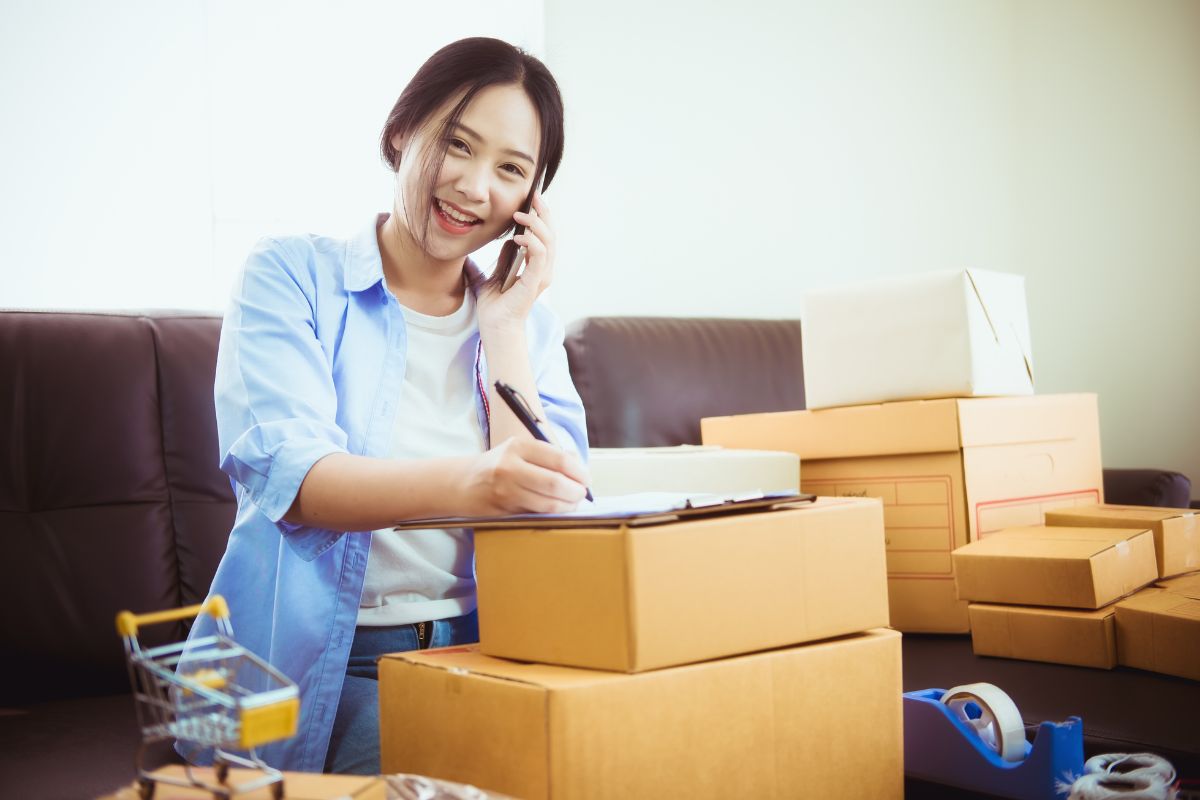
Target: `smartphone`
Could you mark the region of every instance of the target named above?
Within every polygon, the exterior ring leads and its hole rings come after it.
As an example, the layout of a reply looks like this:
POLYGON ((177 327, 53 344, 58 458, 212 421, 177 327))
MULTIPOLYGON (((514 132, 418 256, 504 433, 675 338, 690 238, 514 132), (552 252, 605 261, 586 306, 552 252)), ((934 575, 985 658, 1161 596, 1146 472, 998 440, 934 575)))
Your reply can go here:
MULTIPOLYGON (((510 238, 503 245, 498 259, 495 274, 500 278, 500 293, 506 292, 518 279, 520 271, 519 267, 524 255, 524 249, 517 244, 514 238, 510 238)), ((535 192, 531 189, 526 201, 520 210, 524 213, 530 213, 535 192)), ((513 232, 513 237, 524 233, 526 226, 516 225, 513 232)), ((534 183, 535 188, 540 182, 541 175, 534 183)))

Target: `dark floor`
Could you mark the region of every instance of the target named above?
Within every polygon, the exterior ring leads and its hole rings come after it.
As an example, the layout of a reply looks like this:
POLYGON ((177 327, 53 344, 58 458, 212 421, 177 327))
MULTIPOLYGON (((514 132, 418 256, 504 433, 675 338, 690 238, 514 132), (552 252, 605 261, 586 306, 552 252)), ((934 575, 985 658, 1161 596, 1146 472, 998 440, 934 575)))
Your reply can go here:
MULTIPOLYGON (((996 684, 1014 699, 1028 727, 1074 715, 1083 718, 1086 755, 1110 752, 1151 751, 1170 759, 1189 787, 1200 788, 1200 682, 1123 668, 1110 671, 973 656, 968 636, 908 635, 904 636, 904 690, 910 691, 984 681, 996 684)), ((127 694, 37 705, 26 712, 0 711, 0 798, 37 798, 41 800, 73 800, 97 797, 131 781, 134 770, 134 755, 140 741, 131 697, 127 694)), ((926 782, 906 781, 907 797, 943 800, 980 796, 926 782)), ((174 760, 169 748, 161 747, 155 752, 156 761, 174 760)))

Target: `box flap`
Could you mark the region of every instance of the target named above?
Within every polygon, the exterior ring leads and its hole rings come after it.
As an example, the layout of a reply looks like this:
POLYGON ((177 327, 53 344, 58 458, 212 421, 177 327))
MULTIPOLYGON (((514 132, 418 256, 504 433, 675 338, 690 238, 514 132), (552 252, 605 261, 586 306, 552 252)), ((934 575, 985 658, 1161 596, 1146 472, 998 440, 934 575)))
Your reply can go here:
POLYGON ((1080 528, 1031 526, 1005 529, 983 539, 966 545, 954 551, 955 555, 1022 558, 1077 559, 1088 559, 1111 548, 1119 548, 1129 540, 1144 534, 1151 535, 1150 531, 1144 529, 1080 528))
POLYGON ((965 271, 968 307, 974 358, 972 364, 972 390, 976 395, 1013 394, 1015 387, 1020 386, 1028 395, 1034 392, 1034 378, 1031 343, 1023 276, 970 269, 965 271))
POLYGON ((1195 512, 1190 510, 1159 507, 1114 505, 1115 504, 1094 504, 1062 509, 1057 509, 1052 513, 1061 514, 1085 521, 1092 519, 1104 521, 1126 521, 1131 523, 1129 527, 1137 525, 1147 527, 1152 523, 1171 519, 1195 517, 1195 512))
POLYGON ((481 653, 476 645, 461 646, 387 654, 381 658, 399 660, 422 666, 444 670, 457 674, 468 674, 521 683, 546 689, 557 689, 605 683, 625 677, 620 673, 579 669, 545 664, 515 661, 488 656, 481 653))
POLYGON ((1184 594, 1191 597, 1200 598, 1200 572, 1189 574, 1162 580, 1156 582, 1156 586, 1178 594, 1184 594))
POLYGON ((701 421, 704 442, 727 446, 784 450, 798 454, 802 461, 839 458, 957 451, 959 444, 957 401, 950 399, 910 401, 820 409, 812 411, 779 412, 708 418, 701 421))
POLYGON ((972 613, 1003 614, 1017 616, 1061 618, 1065 620, 1092 620, 1101 621, 1115 614, 1115 604, 1093 610, 1089 609, 1077 609, 1042 606, 1026 606, 971 602, 969 608, 972 613))
POLYGON ((1117 603, 1120 608, 1200 621, 1200 599, 1162 589, 1145 589, 1117 603))
POLYGON ((1094 438, 1099 428, 1096 394, 1063 394, 1019 397, 968 398, 957 400, 960 426, 960 441, 963 447, 974 447, 1029 442, 1070 440, 1094 438))

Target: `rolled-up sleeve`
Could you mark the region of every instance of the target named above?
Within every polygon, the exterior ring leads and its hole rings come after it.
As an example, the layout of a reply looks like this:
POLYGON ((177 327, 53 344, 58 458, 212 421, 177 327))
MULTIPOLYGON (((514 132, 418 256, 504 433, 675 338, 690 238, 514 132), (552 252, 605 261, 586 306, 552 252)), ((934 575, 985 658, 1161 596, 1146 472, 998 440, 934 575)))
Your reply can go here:
POLYGON ((316 334, 314 308, 317 279, 303 244, 264 239, 251 251, 235 288, 222 327, 215 383, 215 394, 222 469, 245 490, 256 507, 285 533, 298 529, 281 521, 293 503, 302 482, 312 465, 327 454, 347 451, 347 434, 336 424, 337 398, 330 361, 316 334))
POLYGON ((535 369, 539 396, 548 421, 554 429, 553 437, 562 446, 572 445, 585 464, 588 457, 588 445, 584 407, 570 375, 568 362, 564 344, 565 330, 558 317, 542 307, 544 315, 538 322, 542 330, 538 337, 541 342, 541 351, 535 369))

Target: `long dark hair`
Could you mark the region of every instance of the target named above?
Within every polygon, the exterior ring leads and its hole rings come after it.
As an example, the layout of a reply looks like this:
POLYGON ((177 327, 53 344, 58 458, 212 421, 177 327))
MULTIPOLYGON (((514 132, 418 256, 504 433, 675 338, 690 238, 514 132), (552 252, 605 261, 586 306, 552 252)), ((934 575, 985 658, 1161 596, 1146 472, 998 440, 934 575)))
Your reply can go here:
MULTIPOLYGON (((462 96, 442 124, 422 163, 421 179, 428 187, 435 183, 448 149, 450 136, 467 106, 480 91, 488 86, 514 84, 523 88, 537 112, 541 130, 541 140, 529 198, 538 187, 538 176, 543 175, 542 190, 548 187, 557 171, 564 148, 563 105, 558 86, 550 72, 539 59, 508 43, 494 38, 474 37, 454 42, 438 50, 423 64, 395 102, 381 134, 381 156, 394 173, 399 169, 402 153, 391 144, 397 133, 406 141, 451 97, 460 92, 462 96)), ((420 232, 412 232, 424 246, 431 208, 425 206, 420 221, 420 232)), ((514 227, 511 221, 501 235, 505 235, 514 227)))

